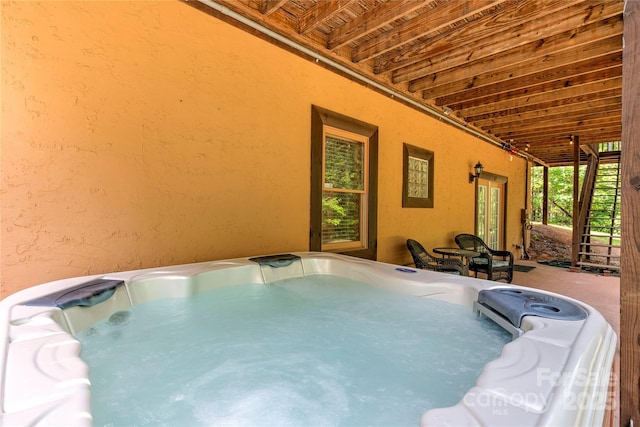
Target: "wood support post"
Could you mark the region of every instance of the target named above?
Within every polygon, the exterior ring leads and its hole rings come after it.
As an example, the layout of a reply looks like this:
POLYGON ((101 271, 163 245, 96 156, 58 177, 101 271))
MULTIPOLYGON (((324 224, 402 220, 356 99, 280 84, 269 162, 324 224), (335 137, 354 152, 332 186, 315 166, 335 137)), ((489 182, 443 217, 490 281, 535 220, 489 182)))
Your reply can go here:
POLYGON ((543 166, 543 188, 542 211, 542 223, 546 226, 548 223, 548 201, 549 193, 548 195, 549 185, 549 170, 548 166, 543 166))
POLYGON ((624 24, 622 115, 622 196, 621 285, 621 339, 620 346, 621 356, 620 377, 620 426, 640 425, 640 281, 640 266, 638 262, 640 256, 640 191, 640 71, 640 1, 625 1, 624 24))
POLYGON ((572 252, 571 267, 578 267, 577 263, 578 261, 580 244, 582 231, 580 226, 579 215, 580 208, 579 203, 580 192, 579 181, 580 151, 580 145, 579 136, 575 135, 573 138, 573 165, 574 169, 573 174, 573 203, 572 222, 573 226, 572 247, 572 252))

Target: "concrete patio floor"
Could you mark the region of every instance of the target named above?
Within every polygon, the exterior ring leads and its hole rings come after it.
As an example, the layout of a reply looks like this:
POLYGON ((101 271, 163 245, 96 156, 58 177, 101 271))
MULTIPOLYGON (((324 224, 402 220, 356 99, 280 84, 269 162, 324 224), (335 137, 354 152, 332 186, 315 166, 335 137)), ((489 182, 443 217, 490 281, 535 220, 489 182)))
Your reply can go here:
MULTIPOLYGON (((536 267, 528 272, 514 272, 513 284, 544 290, 568 296, 584 302, 599 311, 611 325, 618 337, 620 336, 620 277, 582 272, 572 272, 566 268, 556 267, 540 264, 535 261, 517 260, 515 264, 519 265, 536 267)), ((611 381, 613 397, 616 406, 606 414, 604 426, 619 426, 619 384, 618 380, 620 349, 618 340, 618 347, 614 364, 613 381, 611 381)))

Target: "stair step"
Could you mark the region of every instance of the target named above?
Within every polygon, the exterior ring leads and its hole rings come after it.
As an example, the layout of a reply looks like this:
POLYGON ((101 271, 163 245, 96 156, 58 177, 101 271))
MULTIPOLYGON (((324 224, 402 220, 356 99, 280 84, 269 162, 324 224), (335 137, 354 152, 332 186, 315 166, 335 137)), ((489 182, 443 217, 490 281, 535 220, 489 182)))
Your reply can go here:
POLYGON ((580 266, 584 266, 600 268, 605 269, 618 270, 622 267, 615 265, 605 265, 594 263, 578 262, 577 264, 580 266))
POLYGON ((587 219, 604 220, 609 221, 613 220, 617 222, 619 222, 619 220, 617 217, 613 217, 600 215, 591 215, 593 216, 588 216, 587 219))
POLYGON ((612 248, 620 248, 620 245, 612 245, 596 243, 581 243, 581 246, 595 247, 612 248))
POLYGON ((587 255, 591 257, 595 257, 609 259, 620 259, 620 256, 618 255, 612 255, 602 254, 590 252, 578 252, 579 255, 587 255))

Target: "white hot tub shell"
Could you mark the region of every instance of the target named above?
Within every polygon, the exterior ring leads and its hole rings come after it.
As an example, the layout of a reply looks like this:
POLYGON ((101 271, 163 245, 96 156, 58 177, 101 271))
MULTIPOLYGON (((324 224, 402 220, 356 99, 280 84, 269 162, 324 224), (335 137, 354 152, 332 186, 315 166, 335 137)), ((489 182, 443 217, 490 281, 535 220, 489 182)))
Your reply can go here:
MULTIPOLYGON (((264 283, 275 279, 307 275, 328 274, 360 281, 401 293, 466 305, 471 309, 482 289, 527 289, 521 287, 409 268, 326 253, 296 253, 300 258, 285 268, 261 266, 247 258, 233 259, 67 279, 36 286, 11 295, 0 303, 1 368, 0 399, 2 406, 0 426, 92 426, 89 369, 80 357, 80 345, 74 334, 118 311, 155 299, 185 297, 216 288, 235 284, 264 283), (72 306, 63 309, 56 306, 29 305, 39 298, 77 287, 97 278, 120 283, 107 294, 102 293, 93 297, 90 306, 72 306)), ((523 317, 519 329, 521 335, 503 347, 501 356, 485 365, 476 383, 455 406, 428 410, 419 421, 422 426, 601 426, 609 399, 609 382, 616 345, 615 333, 600 313, 588 305, 565 297, 560 297, 577 305, 588 314, 582 320, 561 320, 529 315, 523 317)), ((561 296, 544 293, 554 298, 561 296)))

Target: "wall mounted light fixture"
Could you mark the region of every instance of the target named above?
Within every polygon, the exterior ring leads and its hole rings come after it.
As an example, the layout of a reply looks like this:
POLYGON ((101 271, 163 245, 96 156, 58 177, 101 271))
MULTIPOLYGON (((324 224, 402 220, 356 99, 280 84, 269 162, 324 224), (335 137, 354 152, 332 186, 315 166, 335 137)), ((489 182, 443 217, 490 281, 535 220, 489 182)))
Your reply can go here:
POLYGON ((483 165, 482 165, 479 160, 474 167, 474 169, 475 175, 470 173, 469 176, 469 183, 473 183, 476 178, 479 178, 482 173, 483 169, 483 165))

